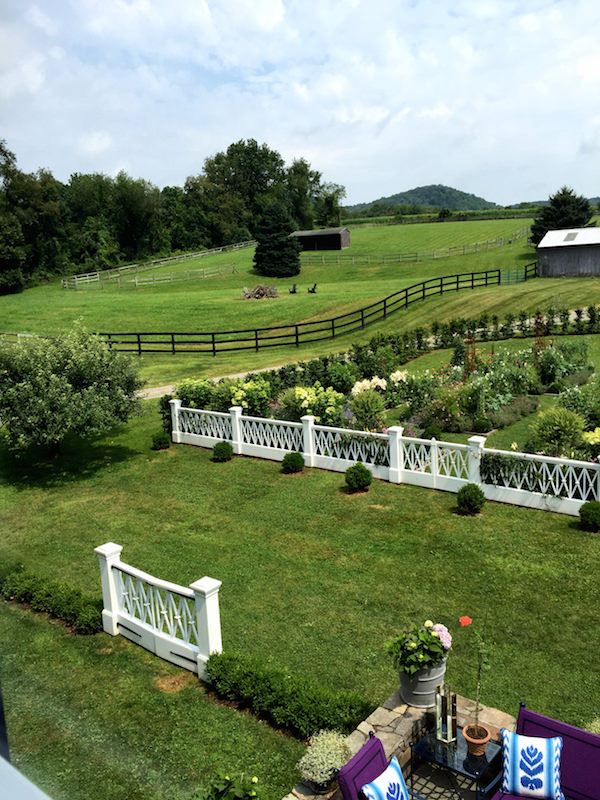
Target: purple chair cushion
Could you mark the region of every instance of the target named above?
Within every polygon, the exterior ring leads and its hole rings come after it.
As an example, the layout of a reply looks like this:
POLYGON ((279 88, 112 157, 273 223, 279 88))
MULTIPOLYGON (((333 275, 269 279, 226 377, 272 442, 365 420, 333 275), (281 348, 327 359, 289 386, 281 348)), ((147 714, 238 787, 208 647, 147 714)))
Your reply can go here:
POLYGON ((380 740, 373 735, 354 756, 340 770, 338 774, 338 781, 344 800, 358 800, 360 791, 362 786, 371 782, 385 771, 388 765, 383 746, 380 740))

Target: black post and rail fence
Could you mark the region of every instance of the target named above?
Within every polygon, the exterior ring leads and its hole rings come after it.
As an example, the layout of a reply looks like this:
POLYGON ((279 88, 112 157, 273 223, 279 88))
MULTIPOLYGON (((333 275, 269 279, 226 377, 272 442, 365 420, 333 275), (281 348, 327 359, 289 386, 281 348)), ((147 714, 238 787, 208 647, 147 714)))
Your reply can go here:
POLYGON ((442 276, 411 285, 365 307, 331 318, 308 322, 269 327, 223 331, 197 332, 154 332, 98 333, 112 349, 136 354, 159 352, 207 354, 214 356, 218 353, 248 350, 257 351, 268 348, 306 344, 329 340, 348 334, 387 319, 391 314, 430 297, 463 290, 525 281, 536 276, 536 262, 509 270, 498 269, 442 276))

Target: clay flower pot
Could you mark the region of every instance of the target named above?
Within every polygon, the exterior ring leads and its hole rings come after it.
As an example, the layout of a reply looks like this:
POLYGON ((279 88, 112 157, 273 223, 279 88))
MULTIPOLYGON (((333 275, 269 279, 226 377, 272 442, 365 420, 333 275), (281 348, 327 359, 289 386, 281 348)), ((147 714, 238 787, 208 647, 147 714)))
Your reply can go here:
POLYGON ((491 737, 491 732, 488 727, 479 723, 477 727, 473 724, 469 724, 463 728, 462 733, 467 743, 467 749, 469 754, 478 757, 484 756, 487 744, 491 737))

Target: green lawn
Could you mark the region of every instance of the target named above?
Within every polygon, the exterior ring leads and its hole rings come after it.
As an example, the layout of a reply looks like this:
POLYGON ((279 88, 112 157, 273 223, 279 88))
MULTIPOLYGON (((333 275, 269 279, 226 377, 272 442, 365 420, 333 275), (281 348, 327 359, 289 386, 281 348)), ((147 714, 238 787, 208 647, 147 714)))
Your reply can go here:
MULTIPOLYGON (((473 696, 475 675, 472 638, 456 624, 463 613, 479 621, 488 610, 492 671, 484 677, 483 702, 516 714, 520 699, 536 709, 583 726, 599 715, 595 657, 600 643, 600 595, 593 567, 600 559, 600 536, 581 533, 574 518, 488 503, 481 518, 462 518, 455 514, 455 495, 377 481, 367 494, 352 497, 343 491, 343 476, 312 469, 299 476, 283 476, 277 463, 242 457, 225 464, 212 464, 209 451, 179 445, 161 453, 150 450, 151 435, 159 427, 155 403, 147 402, 142 417, 90 444, 71 442, 60 460, 19 465, 3 452, 0 475, 0 559, 17 558, 42 575, 56 576, 99 594, 99 569, 93 547, 112 540, 124 546, 123 560, 151 573, 186 585, 206 574, 224 581, 220 595, 224 646, 271 658, 283 668, 334 688, 358 689, 378 704, 394 690, 397 680, 382 646, 405 623, 431 618, 447 623, 456 637, 447 677, 459 693, 473 696)), ((4 602, 0 604, 3 651, 0 667, 11 744, 17 765, 56 798, 183 797, 202 776, 218 766, 257 774, 273 799, 282 796, 296 780, 294 768, 301 746, 243 715, 214 704, 195 681, 131 644, 101 634, 87 638, 69 635, 62 627, 4 602)))

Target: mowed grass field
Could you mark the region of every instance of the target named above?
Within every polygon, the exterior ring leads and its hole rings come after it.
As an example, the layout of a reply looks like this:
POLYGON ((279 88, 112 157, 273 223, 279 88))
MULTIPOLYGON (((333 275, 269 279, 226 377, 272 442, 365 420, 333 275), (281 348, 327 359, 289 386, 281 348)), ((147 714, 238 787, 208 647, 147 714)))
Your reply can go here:
MULTIPOLYGON (((519 702, 577 725, 588 726, 599 714, 596 655, 600 644, 599 536, 580 532, 576 518, 488 503, 479 518, 457 516, 455 495, 377 481, 365 495, 347 495, 342 475, 313 469, 295 477, 281 474, 279 463, 239 457, 226 464, 213 464, 208 450, 177 445, 158 453, 149 448, 159 422, 156 403, 147 401, 142 416, 92 442, 68 441, 62 459, 20 463, 0 449, 0 560, 18 559, 40 575, 60 578, 95 594, 100 594, 99 566, 93 548, 109 540, 124 545, 123 561, 184 586, 206 574, 223 581, 220 598, 224 646, 269 659, 287 671, 333 688, 357 689, 379 705, 398 685, 383 644, 407 623, 431 618, 448 624, 455 638, 447 675, 453 689, 469 697, 475 692, 475 651, 472 633, 459 627, 457 618, 466 613, 479 625, 487 612, 490 670, 484 674, 482 702, 516 714, 519 702)), ((256 775, 271 800, 284 796, 299 778, 294 767, 303 750, 302 744, 229 707, 216 703, 197 680, 117 636, 73 636, 64 627, 14 604, 0 602, 0 672, 13 762, 57 800, 189 799, 195 786, 217 769, 256 775)))

